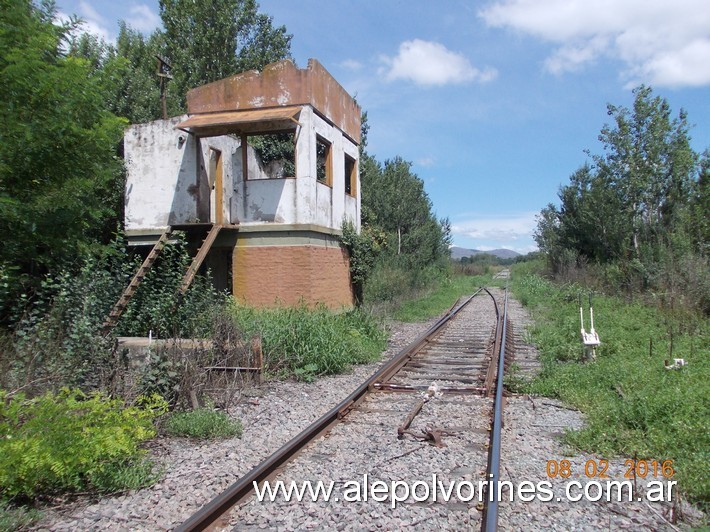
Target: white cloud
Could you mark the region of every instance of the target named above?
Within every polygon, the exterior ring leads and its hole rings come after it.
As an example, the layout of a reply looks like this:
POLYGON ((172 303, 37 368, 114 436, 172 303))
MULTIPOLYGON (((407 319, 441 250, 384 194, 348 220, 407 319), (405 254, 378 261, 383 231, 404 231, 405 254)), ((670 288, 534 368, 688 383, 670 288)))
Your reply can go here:
MULTIPOLYGON (((78 12, 77 14, 82 21, 82 23, 77 33, 79 34, 85 32, 94 35, 107 42, 111 42, 115 38, 106 26, 105 20, 90 4, 85 1, 81 1, 78 6, 78 12)), ((65 23, 70 20, 70 16, 62 11, 58 11, 56 15, 56 20, 61 23, 65 23)))
POLYGON ((349 59, 342 61, 340 64, 343 68, 354 71, 358 71, 362 69, 364 65, 360 62, 356 60, 350 59, 349 59))
MULTIPOLYGON (((87 32, 94 35, 107 42, 114 42, 116 37, 115 33, 110 30, 105 18, 99 14, 91 4, 84 0, 78 3, 77 15, 83 21, 79 29, 79 33, 87 32)), ((128 15, 125 19, 126 23, 131 27, 136 30, 146 34, 151 32, 161 25, 161 20, 158 14, 152 11, 147 4, 133 4, 128 10, 128 15)), ((56 17, 59 22, 67 22, 71 19, 66 13, 59 11, 56 17)))
POLYGON ((423 167, 433 167, 436 161, 434 157, 430 156, 426 156, 421 158, 420 158, 415 161, 416 164, 423 167))
POLYGON ((479 15, 491 27, 508 27, 559 45, 545 63, 545 68, 554 73, 575 70, 601 57, 618 58, 627 65, 621 76, 632 85, 642 82, 663 86, 700 86, 710 84, 710 12, 706 0, 677 0, 673 2, 666 0, 499 0, 480 11, 479 15))
POLYGON ((158 14, 152 11, 148 5, 144 4, 134 4, 129 9, 129 15, 126 19, 127 24, 138 31, 146 34, 151 32, 161 25, 161 20, 158 14))
POLYGON ((477 240, 494 241, 496 246, 506 247, 515 242, 527 241, 531 239, 536 224, 535 220, 536 212, 527 212, 508 215, 471 216, 462 221, 452 223, 451 229, 452 234, 477 240))
POLYGON ((441 85, 462 83, 476 81, 483 83, 495 79, 497 73, 495 69, 487 68, 480 70, 474 67, 464 55, 449 50, 439 43, 416 39, 409 41, 405 41, 400 44, 398 56, 392 58, 382 55, 381 60, 387 65, 381 71, 389 81, 400 79, 412 81, 419 85, 441 85))

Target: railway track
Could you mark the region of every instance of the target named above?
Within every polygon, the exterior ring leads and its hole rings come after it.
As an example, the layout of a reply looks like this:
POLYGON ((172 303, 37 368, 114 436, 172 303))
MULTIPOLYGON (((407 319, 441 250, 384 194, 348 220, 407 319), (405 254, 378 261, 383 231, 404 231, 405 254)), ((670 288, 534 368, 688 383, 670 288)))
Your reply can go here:
MULTIPOLYGON (((187 531, 229 527, 249 528, 250 510, 259 510, 265 503, 253 503, 254 485, 283 478, 285 482, 305 474, 308 479, 334 479, 339 496, 350 479, 368 481, 368 473, 376 483, 408 482, 411 486, 432 478, 432 487, 436 490, 435 480, 444 487, 465 482, 473 489, 443 503, 436 502, 437 519, 453 527, 466 526, 495 531, 497 525, 497 502, 486 495, 487 481, 496 482, 499 477, 503 392, 502 379, 506 363, 507 309, 507 291, 482 289, 459 301, 425 333, 395 356, 340 403, 198 511, 176 530, 187 531), (298 466, 302 472, 290 470, 298 466)), ((431 511, 421 504, 422 493, 415 489, 406 503, 401 500, 399 508, 404 523, 414 524, 431 518, 431 511), (429 513, 422 517, 417 513, 424 510, 429 513)), ((284 502, 285 508, 271 508, 272 514, 287 516, 294 506, 284 502)), ((368 507, 372 521, 378 520, 379 512, 368 507)))

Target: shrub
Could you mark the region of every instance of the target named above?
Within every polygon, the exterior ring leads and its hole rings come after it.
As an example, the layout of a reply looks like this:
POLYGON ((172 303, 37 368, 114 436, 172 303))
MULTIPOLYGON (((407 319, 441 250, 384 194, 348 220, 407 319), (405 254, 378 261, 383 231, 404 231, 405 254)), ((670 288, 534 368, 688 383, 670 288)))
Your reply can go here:
POLYGON ((386 247, 386 235, 382 230, 368 224, 364 224, 359 234, 351 221, 343 221, 341 241, 349 252, 350 274, 351 280, 358 303, 362 303, 364 298, 364 286, 378 257, 386 247))
POLYGON ((242 426, 240 422, 229 418, 224 412, 218 411, 208 408, 200 408, 190 411, 172 413, 165 422, 164 429, 167 434, 174 436, 183 436, 202 439, 213 438, 225 438, 234 436, 241 437, 242 431, 242 426))
POLYGON ((155 264, 150 270, 123 314, 116 328, 116 333, 127 336, 147 336, 152 329, 154 336, 163 338, 178 337, 207 337, 211 331, 213 311, 222 305, 224 298, 213 286, 209 277, 197 277, 183 297, 178 293, 184 275, 192 260, 187 250, 187 243, 182 233, 175 232, 176 242, 165 247, 155 264))
POLYGON ((146 460, 139 444, 155 435, 153 423, 155 418, 165 412, 165 402, 158 396, 143 398, 137 406, 125 407, 121 400, 110 399, 98 393, 88 396, 77 390, 64 389, 58 394, 49 393, 30 400, 20 394, 12 395, 0 390, 0 497, 33 497, 40 494, 77 490, 113 491, 135 487, 153 481, 152 467, 146 460))
POLYGON ((100 254, 87 254, 75 265, 66 265, 62 270, 44 278, 38 291, 31 297, 24 295, 14 305, 14 318, 16 322, 11 341, 0 345, 1 354, 8 370, 0 379, 0 385, 9 389, 21 387, 30 394, 64 386, 81 387, 85 389, 101 387, 110 371, 111 342, 96 334, 112 303, 118 299, 123 283, 127 283, 134 265, 124 257, 122 239, 118 237, 114 244, 100 254))
POLYGON ((247 337, 236 325, 230 314, 223 307, 210 312, 207 316, 211 322, 211 330, 206 340, 196 339, 192 340, 172 339, 151 348, 148 362, 140 371, 136 388, 140 394, 149 394, 156 393, 164 397, 172 409, 197 408, 206 401, 210 401, 222 408, 227 409, 238 396, 240 389, 254 381, 255 375, 236 371, 217 371, 209 368, 241 367, 252 368, 259 366, 259 343, 256 338, 247 337))
MULTIPOLYGON (((65 386, 83 388, 109 390, 121 369, 118 358, 112 349, 113 339, 98 335, 104 320, 137 269, 140 260, 127 257, 124 239, 119 234, 112 245, 100 255, 87 254, 75 265, 68 265, 56 274, 47 276, 32 300, 26 298, 16 304, 17 323, 13 335, 0 339, 0 369, 8 368, 0 374, 0 386, 9 389, 22 388, 31 395, 65 386)), ((176 244, 167 245, 156 264, 149 272, 121 317, 114 333, 132 336, 147 336, 151 329, 155 336, 210 336, 214 313, 223 306, 224 298, 212 286, 209 279, 197 278, 183 298, 178 295, 178 288, 190 259, 184 239, 178 235, 176 244)), ((2 284, 2 270, 0 270, 0 289, 2 284)))

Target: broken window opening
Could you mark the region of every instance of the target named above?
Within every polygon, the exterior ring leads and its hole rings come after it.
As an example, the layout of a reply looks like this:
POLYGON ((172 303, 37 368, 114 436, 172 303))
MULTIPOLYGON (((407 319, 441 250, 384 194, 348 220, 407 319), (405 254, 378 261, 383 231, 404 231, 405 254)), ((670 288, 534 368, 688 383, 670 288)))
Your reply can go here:
POLYGON ((345 153, 344 162, 344 169, 345 189, 345 193, 352 196, 355 196, 356 192, 357 173, 356 168, 356 162, 353 158, 346 154, 345 153))
POLYGON ((209 170, 208 177, 210 186, 213 192, 210 196, 210 201, 213 205, 214 215, 210 217, 218 224, 224 224, 224 186, 222 156, 222 152, 210 146, 209 151, 209 170))
POLYGON ((262 172, 269 178, 293 178, 296 176, 295 159, 295 146, 294 133, 288 132, 283 133, 279 133, 248 136, 248 144, 253 148, 259 162, 262 172))
POLYGON ((316 175, 317 181, 332 187, 332 154, 331 143, 318 135, 316 138, 316 175))

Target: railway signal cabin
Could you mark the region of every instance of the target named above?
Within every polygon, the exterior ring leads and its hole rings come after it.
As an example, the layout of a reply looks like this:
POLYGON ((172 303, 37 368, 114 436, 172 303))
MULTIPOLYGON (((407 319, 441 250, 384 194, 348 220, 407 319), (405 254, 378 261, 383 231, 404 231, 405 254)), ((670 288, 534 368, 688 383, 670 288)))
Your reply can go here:
POLYGON ((190 90, 187 95, 188 115, 130 126, 125 135, 125 156, 127 171, 125 198, 125 225, 129 244, 155 251, 175 229, 185 232, 196 259, 182 282, 185 290, 198 270, 209 268, 218 288, 230 290, 237 299, 254 306, 322 304, 335 309, 352 307, 354 300, 349 273, 349 258, 339 239, 343 221, 348 220, 360 228, 360 184, 358 176, 361 108, 317 60, 312 58, 305 69, 298 69, 288 60, 270 64, 260 72, 248 71, 190 90))

